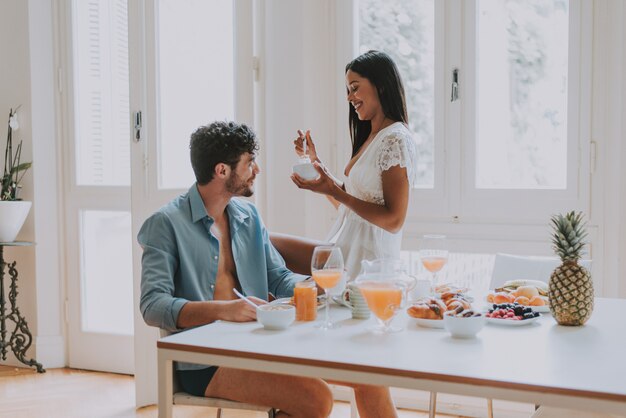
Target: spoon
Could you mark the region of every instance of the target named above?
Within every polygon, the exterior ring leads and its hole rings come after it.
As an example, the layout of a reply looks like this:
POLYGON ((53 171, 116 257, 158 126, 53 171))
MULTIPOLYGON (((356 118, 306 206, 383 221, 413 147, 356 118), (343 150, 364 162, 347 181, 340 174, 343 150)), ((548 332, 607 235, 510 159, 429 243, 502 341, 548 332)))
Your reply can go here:
POLYGON ((256 308, 259 306, 257 305, 241 293, 235 288, 232 288, 233 292, 240 298, 242 299, 249 304, 255 307, 256 308))
POLYGON ((306 134, 305 132, 302 136, 303 142, 303 154, 306 158, 307 154, 307 145, 306 134))

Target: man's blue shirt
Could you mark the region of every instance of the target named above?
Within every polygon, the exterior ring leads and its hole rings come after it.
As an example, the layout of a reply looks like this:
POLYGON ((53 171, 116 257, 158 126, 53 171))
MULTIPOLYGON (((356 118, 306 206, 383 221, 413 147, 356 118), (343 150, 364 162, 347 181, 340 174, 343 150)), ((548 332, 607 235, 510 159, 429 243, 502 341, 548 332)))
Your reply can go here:
MULTIPOLYGON (((147 219, 138 234, 138 241, 143 248, 140 309, 146 323, 170 331, 179 331, 176 325, 180 310, 189 301, 213 301, 219 255, 219 242, 210 229, 214 221, 207 213, 195 183, 187 193, 178 197, 147 219)), ((239 282, 243 293, 267 300, 268 291, 279 297, 292 296, 295 283, 307 278, 287 270, 284 260, 270 242, 268 233, 254 205, 244 199, 232 198, 227 206, 231 239, 232 252, 239 282)))

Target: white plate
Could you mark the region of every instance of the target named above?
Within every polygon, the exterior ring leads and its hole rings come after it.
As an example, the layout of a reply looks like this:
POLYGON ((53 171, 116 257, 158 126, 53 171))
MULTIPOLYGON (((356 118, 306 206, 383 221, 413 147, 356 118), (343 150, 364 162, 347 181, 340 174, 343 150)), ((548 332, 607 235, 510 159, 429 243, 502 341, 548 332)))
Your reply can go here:
MULTIPOLYGON (((273 305, 278 304, 284 304, 293 305, 292 302, 292 298, 288 297, 283 298, 276 299, 273 301, 269 303, 273 305)), ((324 295, 320 295, 316 298, 318 298, 318 302, 317 309, 322 309, 325 305, 325 297, 324 295)))
POLYGON ((485 317, 487 323, 499 325, 504 326, 521 326, 530 324, 537 321, 541 316, 541 315, 530 319, 520 320, 503 319, 497 318, 493 318, 485 317))
POLYGON ((443 319, 439 320, 430 319, 418 318, 413 318, 411 317, 417 324, 418 325, 422 327, 429 328, 443 329, 444 327, 444 323, 443 319))

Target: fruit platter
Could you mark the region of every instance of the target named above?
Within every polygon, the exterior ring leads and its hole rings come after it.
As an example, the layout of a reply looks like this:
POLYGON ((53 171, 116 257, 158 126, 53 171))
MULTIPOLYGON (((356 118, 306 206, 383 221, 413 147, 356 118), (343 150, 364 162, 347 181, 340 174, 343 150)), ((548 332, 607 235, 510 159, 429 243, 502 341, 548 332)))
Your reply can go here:
POLYGON ((485 315, 487 322, 492 324, 512 326, 517 326, 526 325, 536 321, 541 315, 541 314, 535 311, 530 307, 521 305, 517 303, 507 303, 503 304, 493 304, 492 306, 485 315))
POLYGON ((544 282, 535 280, 514 280, 505 282, 502 286, 490 291, 487 297, 487 302, 494 304, 511 304, 515 303, 522 306, 531 307, 534 312, 549 312, 548 284, 544 282))

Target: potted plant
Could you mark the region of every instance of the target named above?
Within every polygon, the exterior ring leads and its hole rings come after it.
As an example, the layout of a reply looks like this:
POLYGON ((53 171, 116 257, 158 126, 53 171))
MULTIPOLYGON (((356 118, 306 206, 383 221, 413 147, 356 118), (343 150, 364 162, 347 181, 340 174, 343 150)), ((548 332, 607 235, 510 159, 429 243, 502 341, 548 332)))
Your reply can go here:
POLYGON ((13 131, 19 129, 17 114, 19 107, 14 110, 10 108, 8 124, 7 142, 5 148, 5 156, 3 174, 0 180, 0 242, 13 242, 20 230, 29 212, 32 202, 28 201, 24 201, 20 199, 21 184, 20 183, 26 171, 31 167, 32 162, 21 162, 22 144, 21 140, 14 149, 13 144, 13 131))

